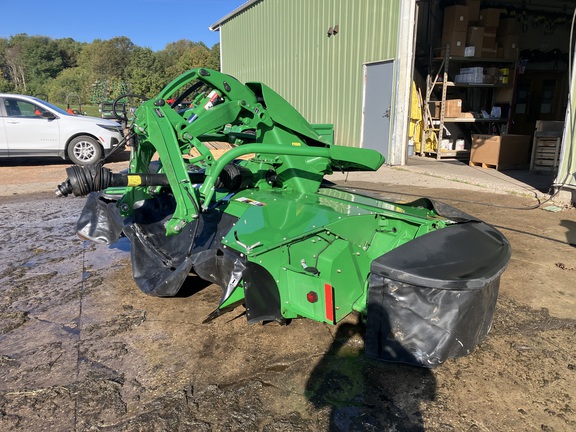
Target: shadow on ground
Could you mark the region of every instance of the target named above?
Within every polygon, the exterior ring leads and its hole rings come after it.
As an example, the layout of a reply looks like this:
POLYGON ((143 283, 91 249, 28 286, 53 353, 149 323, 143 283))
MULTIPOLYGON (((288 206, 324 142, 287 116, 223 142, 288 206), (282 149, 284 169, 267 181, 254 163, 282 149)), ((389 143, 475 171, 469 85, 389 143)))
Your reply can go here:
POLYGON ((363 352, 365 327, 361 322, 353 323, 346 322, 340 325, 329 349, 313 370, 306 385, 307 395, 310 401, 317 409, 330 408, 329 432, 358 431, 425 431, 420 404, 424 401, 433 401, 436 396, 436 380, 431 370, 402 364, 386 363, 366 358, 363 352), (403 377, 402 381, 397 380, 399 376, 403 377))

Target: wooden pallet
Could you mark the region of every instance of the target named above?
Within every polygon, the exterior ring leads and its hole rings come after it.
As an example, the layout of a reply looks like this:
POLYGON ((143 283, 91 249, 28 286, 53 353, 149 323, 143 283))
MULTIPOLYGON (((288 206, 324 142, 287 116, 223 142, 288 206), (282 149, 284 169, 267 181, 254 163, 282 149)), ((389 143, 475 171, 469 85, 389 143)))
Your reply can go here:
POLYGON ((497 171, 507 170, 514 169, 525 169, 529 166, 526 164, 489 164, 481 162, 475 162, 469 161, 469 166, 474 167, 478 167, 490 169, 493 169, 497 171))
POLYGON ((535 171, 552 172, 558 168, 561 142, 561 137, 541 137, 536 135, 534 139, 534 146, 533 150, 530 170, 535 171))
POLYGON ((552 173, 558 170, 564 126, 564 121, 546 121, 538 120, 536 123, 536 130, 534 134, 531 159, 530 164, 530 172, 552 173))

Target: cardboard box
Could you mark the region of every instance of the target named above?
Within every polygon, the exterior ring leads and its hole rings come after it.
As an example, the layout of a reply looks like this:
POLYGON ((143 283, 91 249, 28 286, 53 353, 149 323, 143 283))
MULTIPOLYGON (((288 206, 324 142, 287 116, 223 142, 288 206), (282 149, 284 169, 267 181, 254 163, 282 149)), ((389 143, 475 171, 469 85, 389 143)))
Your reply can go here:
POLYGON ((465 4, 468 8, 468 17, 470 22, 477 22, 479 18, 481 0, 465 0, 465 4))
POLYGON ((475 51, 474 56, 480 57, 482 52, 484 35, 484 27, 470 26, 467 33, 466 46, 475 46, 475 51))
POLYGON ((501 88, 497 89, 497 90, 494 102, 497 103, 506 103, 510 104, 512 100, 514 93, 514 89, 511 87, 507 87, 505 88, 501 88))
POLYGON ((472 145, 470 157, 470 165, 475 166, 482 166, 499 169, 519 169, 529 166, 530 154, 531 135, 504 135, 500 136, 476 134, 472 134, 472 145))
MULTIPOLYGON (((442 46, 450 45, 450 56, 458 57, 462 57, 465 55, 466 39, 466 31, 453 31, 449 32, 444 32, 442 39, 442 46)), ((445 56, 445 51, 442 49, 442 55, 445 56)))
MULTIPOLYGON (((444 116, 449 118, 460 117, 462 113, 461 111, 462 103, 462 99, 458 99, 454 100, 445 100, 445 109, 444 116)), ((441 101, 430 101, 430 113, 433 119, 439 119, 440 117, 441 101)))
POLYGON ((482 51, 482 56, 480 57, 487 58, 496 58, 498 52, 497 47, 495 48, 483 48, 482 51))
POLYGON ((500 74, 500 69, 496 67, 488 67, 484 69, 485 76, 484 83, 498 84, 500 81, 499 82, 500 74))
POLYGON ((502 53, 502 57, 508 59, 514 59, 518 58, 519 46, 519 39, 518 35, 506 35, 498 39, 498 46, 501 46, 503 50, 502 53))
POLYGON ((445 103, 445 111, 444 113, 445 117, 451 118, 460 117, 460 116, 462 112, 462 100, 460 99, 456 99, 452 100, 446 100, 445 103))
POLYGON ((493 37, 484 37, 483 39, 482 48, 492 49, 496 49, 496 45, 497 43, 495 38, 493 37))
POLYGON ((501 18, 500 23, 497 29, 497 36, 501 37, 503 36, 517 34, 519 33, 519 24, 516 18, 501 18))
POLYGON ((485 84, 498 84, 499 82, 499 80, 497 76, 489 75, 484 75, 483 77, 483 81, 481 81, 485 84))
POLYGON ((486 67, 485 69, 484 67, 484 72, 486 75, 499 76, 500 74, 500 68, 496 67, 486 67))
POLYGON ((488 8, 486 9, 481 9, 479 16, 478 23, 480 26, 497 27, 499 26, 500 16, 502 12, 502 9, 494 8, 488 8))
POLYGON ((497 27, 488 26, 484 26, 484 37, 489 37, 496 38, 497 36, 497 27))
POLYGON ((468 17, 468 7, 461 5, 454 5, 446 8, 444 12, 444 19, 443 30, 444 32, 453 31, 460 31, 465 32, 467 31, 469 18, 468 17))

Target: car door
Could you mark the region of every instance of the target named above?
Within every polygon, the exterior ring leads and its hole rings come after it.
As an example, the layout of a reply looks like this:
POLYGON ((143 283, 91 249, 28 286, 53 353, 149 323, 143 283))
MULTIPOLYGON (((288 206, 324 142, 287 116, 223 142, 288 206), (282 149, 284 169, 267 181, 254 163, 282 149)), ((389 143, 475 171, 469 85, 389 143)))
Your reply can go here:
POLYGON ((8 147, 7 142, 4 122, 5 112, 3 109, 3 104, 0 104, 0 157, 4 157, 8 156, 8 147))
POLYGON ((3 118, 6 144, 9 156, 13 157, 18 156, 57 156, 60 149, 60 134, 58 120, 57 118, 48 118, 42 117, 42 114, 48 111, 46 108, 27 100, 16 97, 4 97, 2 101, 5 114, 3 118))

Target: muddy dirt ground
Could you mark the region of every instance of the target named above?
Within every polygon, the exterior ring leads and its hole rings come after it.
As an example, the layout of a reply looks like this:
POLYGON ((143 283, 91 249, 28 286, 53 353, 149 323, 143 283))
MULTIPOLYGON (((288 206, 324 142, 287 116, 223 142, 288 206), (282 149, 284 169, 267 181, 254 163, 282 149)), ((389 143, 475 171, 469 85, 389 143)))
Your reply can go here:
POLYGON ((514 209, 535 204, 529 197, 466 190, 360 183, 355 186, 393 190, 395 198, 412 199, 411 194, 438 197, 498 227, 509 239, 514 250, 510 264, 501 280, 500 295, 491 332, 470 356, 450 361, 433 370, 367 360, 363 356, 363 327, 353 315, 334 327, 302 319, 288 325, 248 325, 242 307, 207 324, 201 322, 216 306, 222 290, 218 287, 190 277, 178 298, 153 298, 140 293, 132 279, 128 243, 122 242, 110 247, 84 242, 75 236, 74 229, 84 198, 57 199, 51 190, 65 177, 66 164, 2 163, 0 169, 0 431, 518 431, 576 431, 576 210, 557 212, 514 209))

